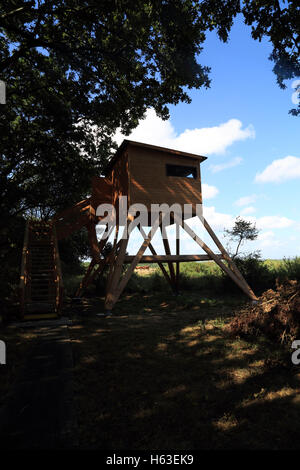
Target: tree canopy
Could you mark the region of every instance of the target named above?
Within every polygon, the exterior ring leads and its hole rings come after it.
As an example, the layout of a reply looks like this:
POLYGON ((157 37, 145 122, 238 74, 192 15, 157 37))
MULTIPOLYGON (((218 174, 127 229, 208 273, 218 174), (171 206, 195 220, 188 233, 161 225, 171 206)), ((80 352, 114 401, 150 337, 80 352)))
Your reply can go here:
POLYGON ((119 126, 126 134, 133 128, 151 105, 161 117, 168 117, 167 104, 190 100, 185 88, 209 86, 208 69, 198 64, 196 58, 205 37, 197 22, 197 9, 193 2, 95 1, 54 0, 32 1, 11 0, 1 3, 0 28, 0 76, 7 84, 7 104, 1 107, 1 205, 7 216, 32 208, 55 209, 70 204, 87 193, 91 174, 99 173, 114 147, 111 137, 119 126), (92 124, 95 133, 89 132, 92 124))
MULTIPOLYGON (((168 104, 175 104, 181 101, 189 102, 188 89, 209 87, 209 67, 198 63, 207 30, 216 30, 221 40, 227 41, 235 16, 240 13, 244 16, 245 23, 251 26, 254 39, 268 38, 274 46, 271 59, 275 62, 274 71, 281 87, 285 80, 299 75, 299 8, 296 1, 281 1, 227 0, 222 2, 181 0, 114 0, 110 1, 88 0, 0 0, 0 78, 7 83, 7 104, 0 106, 1 153, 0 171, 2 219, 38 206, 46 216, 54 210, 72 203, 87 193, 91 174, 100 172, 114 148, 112 137, 119 126, 126 134, 137 125, 148 107, 153 107, 162 118, 168 118, 168 104), (93 125, 94 133, 89 132, 93 125)), ((300 113, 300 107, 292 112, 300 113)))
MULTIPOLYGON (((286 80, 299 76, 299 7, 297 1, 267 0, 226 0, 218 2, 214 0, 109 0, 0 0, 0 79, 6 83, 7 102, 0 105, 0 253, 4 281, 8 279, 4 266, 10 267, 22 241, 23 216, 32 211, 45 218, 86 196, 89 192, 91 175, 100 174, 116 146, 113 137, 117 128, 128 134, 145 114, 146 109, 152 107, 161 118, 168 118, 168 105, 190 101, 189 88, 210 87, 209 68, 201 63, 201 53, 207 31, 216 31, 221 41, 227 41, 235 18, 239 13, 251 28, 253 38, 259 41, 266 37, 274 47, 271 57, 279 85, 284 87, 286 80)), ((15 278, 18 266, 13 262, 14 268, 11 279, 15 278)), ((291 111, 295 115, 300 113, 300 107, 291 111)), ((77 244, 85 253, 82 240, 77 244)))

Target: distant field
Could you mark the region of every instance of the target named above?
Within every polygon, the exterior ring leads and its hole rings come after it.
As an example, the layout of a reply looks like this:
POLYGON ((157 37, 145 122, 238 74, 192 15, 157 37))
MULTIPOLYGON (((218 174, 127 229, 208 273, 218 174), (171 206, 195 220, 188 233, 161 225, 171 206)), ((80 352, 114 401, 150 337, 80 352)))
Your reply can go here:
MULTIPOLYGON (((282 281, 286 278, 300 280, 300 258, 292 259, 269 259, 262 261, 253 260, 237 261, 238 266, 246 280, 256 293, 259 295, 266 290, 275 287, 277 280, 282 281)), ((180 291, 191 291, 195 290, 207 293, 213 293, 220 294, 225 291, 229 293, 231 292, 235 294, 239 292, 233 281, 229 279, 213 261, 208 261, 204 262, 186 262, 180 263, 180 291)), ((139 264, 149 269, 136 269, 128 284, 125 292, 139 292, 168 291, 169 287, 158 265, 157 264, 139 264)), ((66 295, 73 296, 82 278, 82 274, 69 274, 65 276, 66 295)), ((103 294, 105 281, 101 281, 90 286, 87 291, 87 296, 103 294)), ((83 266, 86 270, 89 263, 84 261, 83 266)), ((166 262, 165 265, 166 269, 168 269, 166 262)))

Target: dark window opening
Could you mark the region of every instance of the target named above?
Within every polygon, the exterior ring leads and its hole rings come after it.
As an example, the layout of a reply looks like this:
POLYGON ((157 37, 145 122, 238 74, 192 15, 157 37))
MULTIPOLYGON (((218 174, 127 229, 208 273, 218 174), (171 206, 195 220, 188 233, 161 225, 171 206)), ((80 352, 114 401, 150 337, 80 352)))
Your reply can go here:
POLYGON ((178 165, 167 164, 166 166, 166 170, 167 176, 185 177, 190 178, 197 179, 197 168, 195 167, 186 166, 178 165))

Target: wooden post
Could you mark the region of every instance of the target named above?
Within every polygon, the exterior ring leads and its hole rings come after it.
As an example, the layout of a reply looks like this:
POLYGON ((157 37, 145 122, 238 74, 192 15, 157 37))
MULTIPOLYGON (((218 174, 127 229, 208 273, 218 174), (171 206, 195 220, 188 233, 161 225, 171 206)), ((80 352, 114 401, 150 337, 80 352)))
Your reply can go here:
POLYGON ((96 231, 96 227, 94 223, 91 223, 87 225, 88 235, 91 251, 92 258, 96 260, 99 260, 100 258, 100 251, 97 236, 96 231))
POLYGON ((92 259, 84 276, 82 280, 81 281, 80 285, 77 290, 75 296, 79 298, 83 291, 87 286, 90 282, 89 279, 92 271, 96 263, 94 259, 92 259))
POLYGON ((119 229, 119 225, 117 225, 115 237, 114 247, 114 251, 112 255, 111 264, 111 270, 110 277, 108 283, 105 301, 105 309, 110 311, 113 306, 117 300, 115 300, 116 296, 116 292, 117 286, 121 276, 122 268, 126 254, 126 249, 128 244, 129 236, 128 230, 129 224, 133 219, 132 215, 128 215, 125 226, 123 232, 122 237, 119 242, 119 251, 116 257, 117 243, 117 236, 119 229))
MULTIPOLYGON (((173 288, 173 285, 171 279, 164 266, 162 262, 158 261, 157 262, 165 278, 172 288, 173 288)), ((151 252, 153 255, 157 255, 157 253, 156 251, 151 243, 149 243, 149 248, 151 252)), ((144 239, 147 237, 145 232, 141 226, 139 225, 138 227, 144 239)))
MULTIPOLYGON (((165 252, 167 255, 171 255, 171 252, 167 235, 166 228, 161 225, 160 224, 160 229, 164 246, 165 250, 165 252)), ((168 264, 170 276, 172 283, 172 288, 175 293, 177 292, 176 287, 176 278, 174 268, 174 266, 172 262, 168 262, 168 264)))
POLYGON ((228 274, 231 279, 244 291, 246 295, 250 297, 253 300, 257 300, 257 298, 248 285, 241 281, 241 279, 222 262, 219 257, 215 255, 212 251, 195 233, 186 223, 181 221, 179 217, 175 213, 174 215, 176 220, 183 228, 194 240, 219 266, 224 272, 228 274))
POLYGON ((117 223, 115 227, 115 232, 113 246, 110 258, 109 259, 109 272, 107 280, 106 292, 106 296, 110 289, 110 288, 115 268, 115 263, 114 265, 116 255, 118 239, 119 229, 119 224, 117 223))
MULTIPOLYGON (((154 224, 149 233, 147 237, 144 241, 134 259, 128 268, 124 276, 119 283, 118 287, 115 282, 106 298, 105 304, 105 308, 109 311, 113 308, 127 284, 133 272, 151 241, 160 224, 160 219, 157 219, 154 224)), ((124 245, 120 247, 119 258, 115 278, 114 280, 119 280, 119 276, 125 256, 125 252, 128 241, 129 233, 126 240, 121 240, 124 241, 124 245)))
POLYGON ((254 293, 241 273, 234 262, 230 257, 220 241, 217 237, 208 223, 204 217, 203 220, 200 216, 199 218, 208 232, 211 237, 222 254, 224 259, 227 261, 231 269, 246 287, 247 288, 251 291, 252 295, 255 297, 254 293))
MULTIPOLYGON (((179 256, 180 254, 180 227, 178 223, 176 223, 176 255, 179 256)), ((179 285, 180 267, 180 263, 178 260, 176 263, 176 290, 178 294, 179 289, 179 285)))
POLYGON ((28 219, 26 222, 25 229, 23 247, 22 253, 21 268, 20 282, 19 286, 20 304, 20 313, 22 318, 24 317, 25 309, 25 304, 27 299, 28 281, 28 258, 29 248, 28 250, 29 242, 29 237, 30 225, 28 219))
MULTIPOLYGON (((98 273, 101 274, 104 268, 105 264, 104 260, 100 258, 102 252, 104 248, 113 229, 112 227, 108 230, 108 223, 105 230, 102 235, 102 236, 98 245, 99 247, 99 257, 96 259, 92 259, 85 275, 81 282, 79 287, 76 292, 76 297, 80 297, 85 289, 90 285, 93 280, 98 273), (107 236, 105 236, 107 230, 108 232, 107 236), (98 267, 96 268, 97 263, 98 267)), ((96 226, 95 229, 96 231, 96 226)))

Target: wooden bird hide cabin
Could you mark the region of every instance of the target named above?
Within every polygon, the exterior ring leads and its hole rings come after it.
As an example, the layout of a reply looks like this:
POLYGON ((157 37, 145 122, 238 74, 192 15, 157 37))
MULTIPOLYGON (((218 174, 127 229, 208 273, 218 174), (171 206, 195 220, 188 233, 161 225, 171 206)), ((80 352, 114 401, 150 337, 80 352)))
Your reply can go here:
MULTIPOLYGON (((256 297, 251 289, 202 214, 201 164, 207 157, 128 140, 124 140, 107 166, 104 177, 95 176, 91 181, 91 196, 55 216, 52 221, 51 229, 57 240, 67 237, 76 230, 87 227, 91 252, 91 262, 76 294, 80 296, 95 277, 103 273, 105 266, 110 266, 106 289, 105 310, 110 312, 125 288, 138 263, 157 263, 173 291, 177 294, 179 287, 180 262, 212 260, 238 285, 249 298, 256 301, 256 297), (137 226, 143 237, 143 242, 135 255, 126 255, 130 233, 126 236, 128 229, 136 220, 142 211, 146 219, 139 218, 137 226), (188 255, 180 254, 180 233, 183 229, 199 245, 199 253, 188 255), (214 244, 214 248, 210 248, 187 224, 190 217, 198 217, 214 244), (176 224, 176 253, 172 254, 165 226, 169 224, 176 224), (165 254, 158 254, 152 244, 152 238, 157 231, 161 233, 165 254), (172 211, 167 215, 165 210, 158 210, 159 217, 153 217, 153 205, 163 205, 169 208, 175 205, 180 211, 172 211), (113 232, 114 238, 112 251, 106 257, 103 254, 108 238, 113 232), (115 211, 115 218, 109 223, 107 216, 109 206, 115 211), (104 227, 102 238, 98 240, 96 230, 97 224, 104 227), (129 207, 135 206, 142 207, 141 211, 130 211, 129 207), (147 248, 151 251, 151 255, 144 255, 147 248), (124 213, 124 199, 126 204, 124 213), (127 265, 126 271, 122 268, 127 265), (185 210, 188 205, 189 211, 185 210)), ((23 312, 27 301, 23 291, 23 312)), ((27 246, 29 237, 27 233, 27 246)))

